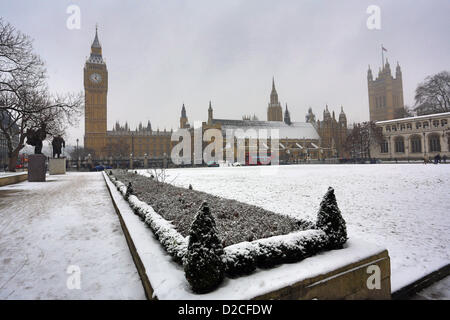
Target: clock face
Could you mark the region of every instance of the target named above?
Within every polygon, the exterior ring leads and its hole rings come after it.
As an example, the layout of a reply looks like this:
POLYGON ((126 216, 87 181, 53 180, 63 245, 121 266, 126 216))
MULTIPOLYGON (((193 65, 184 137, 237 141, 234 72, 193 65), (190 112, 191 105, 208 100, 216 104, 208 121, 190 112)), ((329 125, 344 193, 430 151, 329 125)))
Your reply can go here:
POLYGON ((95 83, 97 83, 101 82, 102 78, 100 74, 96 73, 92 73, 90 76, 90 80, 95 83))

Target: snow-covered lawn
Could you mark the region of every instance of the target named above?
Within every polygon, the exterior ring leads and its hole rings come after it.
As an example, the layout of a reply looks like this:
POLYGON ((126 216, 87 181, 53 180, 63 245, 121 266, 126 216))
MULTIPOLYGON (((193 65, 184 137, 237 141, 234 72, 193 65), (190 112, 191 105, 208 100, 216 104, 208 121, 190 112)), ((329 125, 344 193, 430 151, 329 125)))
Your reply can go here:
MULTIPOLYGON (((101 173, 69 173, 61 176, 47 176, 47 181, 42 183, 32 183, 26 182, 0 187, 0 299, 145 299, 143 288, 130 253, 118 219, 101 173), (68 289, 67 282, 70 275, 66 271, 75 272, 79 266, 81 289, 68 289)), ((73 273, 70 279, 77 279, 73 273)))
POLYGON ((315 219, 320 202, 328 187, 334 187, 338 204, 347 223, 349 238, 361 238, 387 248, 391 257, 392 289, 394 291, 443 266, 450 262, 450 165, 396 164, 378 164, 376 165, 302 165, 282 166, 274 168, 258 167, 170 169, 167 181, 179 186, 188 187, 191 183, 194 189, 259 206, 278 213, 300 216, 307 219, 315 219))

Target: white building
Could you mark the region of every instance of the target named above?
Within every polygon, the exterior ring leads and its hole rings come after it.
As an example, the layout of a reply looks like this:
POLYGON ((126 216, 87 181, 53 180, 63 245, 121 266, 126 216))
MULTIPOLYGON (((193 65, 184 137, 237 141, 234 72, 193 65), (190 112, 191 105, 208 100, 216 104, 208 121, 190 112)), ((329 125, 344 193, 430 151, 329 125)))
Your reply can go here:
POLYGON ((382 127, 384 141, 377 146, 373 146, 371 153, 375 158, 386 159, 394 159, 403 160, 408 159, 415 160, 427 158, 431 159, 438 154, 442 157, 450 158, 450 112, 435 114, 405 118, 375 122, 377 126, 382 127))

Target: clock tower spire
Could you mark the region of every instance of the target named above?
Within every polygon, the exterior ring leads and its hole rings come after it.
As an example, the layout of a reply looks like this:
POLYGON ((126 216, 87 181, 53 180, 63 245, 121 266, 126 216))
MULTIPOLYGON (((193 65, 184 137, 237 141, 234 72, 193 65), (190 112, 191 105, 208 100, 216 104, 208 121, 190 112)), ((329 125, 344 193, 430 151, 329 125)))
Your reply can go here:
POLYGON ((107 119, 107 100, 108 78, 108 73, 107 68, 102 56, 102 49, 98 35, 98 29, 96 26, 94 41, 92 42, 90 55, 85 64, 84 69, 85 108, 85 124, 84 147, 92 150, 95 154, 95 158, 103 157, 106 143, 107 119))

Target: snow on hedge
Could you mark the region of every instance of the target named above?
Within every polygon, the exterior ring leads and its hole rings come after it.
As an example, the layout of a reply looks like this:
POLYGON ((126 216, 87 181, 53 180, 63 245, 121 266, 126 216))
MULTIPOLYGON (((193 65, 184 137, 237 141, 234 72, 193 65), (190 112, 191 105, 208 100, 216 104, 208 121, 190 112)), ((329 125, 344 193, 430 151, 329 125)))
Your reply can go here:
POLYGON ((208 204, 204 201, 198 211, 192 224, 189 237, 188 249, 183 263, 186 278, 194 292, 199 293, 207 293, 213 290, 223 281, 224 275, 224 265, 222 258, 224 252, 222 244, 218 234, 214 218, 211 213, 208 204))
POLYGON ((290 234, 261 239, 250 242, 244 242, 226 247, 223 259, 226 267, 226 273, 230 276, 237 276, 250 273, 258 267, 263 268, 269 268, 275 265, 285 263, 296 262, 313 255, 317 253, 327 245, 328 238, 325 232, 321 230, 310 229, 312 230, 307 230, 290 233, 290 234))
POLYGON ((191 226, 198 209, 204 200, 207 201, 215 221, 220 238, 224 247, 242 242, 282 235, 297 231, 309 229, 314 225, 313 220, 309 221, 301 219, 289 217, 280 213, 272 212, 246 203, 211 195, 211 193, 186 188, 182 188, 137 174, 123 171, 114 171, 115 178, 127 185, 131 181, 134 193, 138 198, 151 206, 161 216, 172 223, 176 230, 185 237, 189 235, 191 226))
MULTIPOLYGON (((127 200, 135 214, 139 215, 152 230, 156 237, 166 250, 177 262, 181 262, 187 251, 188 239, 179 234, 170 222, 166 220, 153 210, 153 208, 144 202, 139 200, 135 195, 129 195, 128 200, 127 200)), ((111 180, 115 185, 117 189, 124 197, 127 193, 127 188, 124 184, 113 177, 109 176, 111 180)))
MULTIPOLYGON (((337 206, 334 195, 334 191, 331 187, 324 197, 319 215, 319 224, 308 230, 298 231, 283 235, 279 235, 247 242, 242 242, 225 247, 220 257, 226 274, 230 277, 234 277, 251 273, 257 268, 269 268, 279 264, 297 262, 326 249, 340 247, 347 239, 345 223, 337 206)), ((152 207, 132 194, 132 185, 127 186, 110 175, 107 175, 128 202, 134 213, 140 216, 151 229, 165 249, 178 263, 187 263, 189 237, 184 237, 176 230, 172 224, 154 211, 152 207)))

